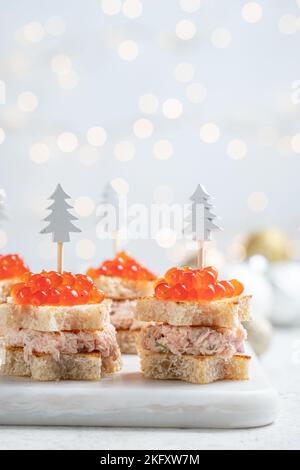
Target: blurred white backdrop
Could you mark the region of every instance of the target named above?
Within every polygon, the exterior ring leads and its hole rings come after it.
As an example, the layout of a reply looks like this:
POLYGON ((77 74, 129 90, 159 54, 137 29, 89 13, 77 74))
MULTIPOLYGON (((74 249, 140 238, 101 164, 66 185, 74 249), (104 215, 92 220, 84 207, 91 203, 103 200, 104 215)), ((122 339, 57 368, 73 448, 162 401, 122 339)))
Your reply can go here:
MULTIPOLYGON (((80 270, 111 254, 109 242, 96 239, 94 208, 107 181, 113 180, 119 187, 127 189, 129 203, 174 202, 185 203, 199 181, 203 183, 214 197, 217 214, 222 217, 223 232, 216 235, 218 246, 227 252, 235 236, 262 227, 281 226, 293 240, 299 240, 300 112, 299 88, 300 0, 280 0, 249 2, 242 0, 223 1, 203 0, 53 0, 49 2, 34 0, 0 0, 0 84, 5 86, 5 102, 0 105, 0 187, 5 190, 9 222, 0 222, 0 252, 20 251, 33 269, 55 266, 55 249, 45 235, 39 235, 48 198, 59 181, 72 197, 83 233, 72 235, 72 242, 66 248, 66 268, 80 270)), ((178 260, 183 248, 176 245, 164 250, 154 239, 129 242, 128 250, 155 270, 159 271, 178 260)))

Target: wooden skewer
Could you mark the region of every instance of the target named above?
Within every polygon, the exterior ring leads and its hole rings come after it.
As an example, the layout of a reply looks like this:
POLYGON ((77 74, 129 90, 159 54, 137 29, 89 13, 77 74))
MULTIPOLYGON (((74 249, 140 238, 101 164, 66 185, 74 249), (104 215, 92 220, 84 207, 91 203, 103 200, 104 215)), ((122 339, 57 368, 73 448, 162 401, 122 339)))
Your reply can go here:
POLYGON ((61 242, 57 242, 57 270, 60 275, 63 271, 63 243, 61 242))

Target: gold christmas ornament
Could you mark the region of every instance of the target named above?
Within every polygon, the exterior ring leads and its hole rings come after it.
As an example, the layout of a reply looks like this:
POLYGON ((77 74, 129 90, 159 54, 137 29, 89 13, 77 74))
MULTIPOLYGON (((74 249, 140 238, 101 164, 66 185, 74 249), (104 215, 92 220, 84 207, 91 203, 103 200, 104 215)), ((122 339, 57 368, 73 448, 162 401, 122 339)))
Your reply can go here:
POLYGON ((246 252, 247 258, 257 254, 262 255, 270 262, 285 261, 289 260, 292 256, 292 252, 291 243, 286 234, 279 229, 275 228, 269 228, 271 229, 266 229, 250 234, 246 240, 245 245, 246 252))

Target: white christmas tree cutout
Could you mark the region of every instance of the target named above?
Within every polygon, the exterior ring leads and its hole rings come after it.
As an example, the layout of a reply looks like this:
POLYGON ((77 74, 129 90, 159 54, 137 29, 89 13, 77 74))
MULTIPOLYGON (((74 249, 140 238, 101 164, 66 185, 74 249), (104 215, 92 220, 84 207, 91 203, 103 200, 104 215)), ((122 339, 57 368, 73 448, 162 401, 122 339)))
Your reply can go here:
POLYGON ((58 184, 53 194, 47 199, 53 201, 47 209, 52 212, 42 221, 49 222, 48 226, 41 230, 40 234, 47 234, 52 233, 53 242, 57 243, 57 271, 61 273, 63 270, 63 244, 70 241, 70 233, 75 232, 80 232, 82 231, 71 222, 78 219, 69 212, 69 210, 74 208, 65 200, 71 199, 70 196, 65 193, 61 185, 58 184))
POLYGON ((124 231, 124 225, 126 225, 124 221, 126 217, 123 212, 124 212, 120 194, 115 190, 111 183, 108 183, 105 188, 102 194, 101 199, 98 205, 96 213, 97 217, 97 227, 100 223, 102 227, 102 232, 110 233, 110 235, 113 241, 113 249, 115 256, 121 248, 121 235, 124 231), (111 216, 113 210, 113 218, 111 216))
POLYGON ((213 206, 211 202, 211 198, 203 186, 199 184, 190 199, 192 202, 190 209, 190 213, 185 220, 187 224, 185 227, 185 233, 191 235, 193 240, 197 241, 198 245, 198 255, 197 259, 198 268, 204 267, 205 263, 205 244, 212 239, 212 232, 222 230, 222 229, 216 222, 217 216, 212 212, 213 206))

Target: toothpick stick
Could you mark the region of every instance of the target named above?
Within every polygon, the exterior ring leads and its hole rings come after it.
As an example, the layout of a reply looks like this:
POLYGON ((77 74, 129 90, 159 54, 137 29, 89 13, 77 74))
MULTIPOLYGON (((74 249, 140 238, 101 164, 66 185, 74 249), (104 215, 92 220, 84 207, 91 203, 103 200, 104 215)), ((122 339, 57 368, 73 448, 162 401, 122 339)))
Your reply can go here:
POLYGON ((198 243, 198 248, 197 261, 198 269, 202 269, 205 265, 205 242, 204 242, 201 240, 199 240, 198 243))
POLYGON ((61 274, 63 271, 63 243, 61 242, 57 242, 57 272, 61 274))
POLYGON ((115 231, 113 235, 113 245, 114 255, 116 255, 120 250, 120 245, 119 232, 117 231, 115 231))

